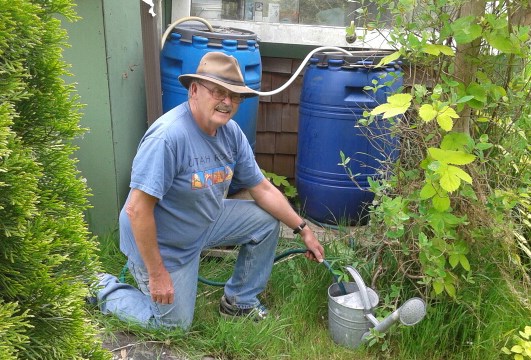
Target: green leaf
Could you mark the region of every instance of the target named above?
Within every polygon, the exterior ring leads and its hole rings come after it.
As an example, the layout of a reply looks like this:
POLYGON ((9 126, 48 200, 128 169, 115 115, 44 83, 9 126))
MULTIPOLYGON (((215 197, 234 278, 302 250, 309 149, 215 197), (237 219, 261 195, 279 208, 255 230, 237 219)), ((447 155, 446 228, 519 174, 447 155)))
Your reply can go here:
POLYGON ((436 45, 434 44, 428 44, 423 48, 421 50, 422 52, 433 55, 437 56, 440 54, 440 50, 436 48, 436 45))
POLYGON ((515 353, 522 353, 524 349, 519 345, 514 345, 511 349, 512 352, 515 353))
POLYGON ((507 29, 507 24, 506 19, 503 18, 493 14, 485 14, 485 20, 487 21, 491 28, 496 30, 507 29))
POLYGON ((461 183, 461 180, 471 183, 473 179, 465 171, 455 166, 449 165, 442 166, 437 172, 440 176, 440 180, 439 182, 442 188, 448 192, 452 192, 458 189, 461 183))
POLYGON ((493 47, 498 50, 504 53, 515 54, 519 54, 521 51, 519 44, 519 42, 512 42, 507 31, 497 31, 489 34, 486 38, 487 42, 493 47))
POLYGON ((449 256, 449 262, 452 268, 455 268, 459 263, 460 259, 460 255, 458 254, 454 254, 449 256))
POLYGON ((467 94, 474 96, 475 99, 481 102, 485 103, 487 100, 487 93, 485 87, 485 86, 476 83, 472 83, 466 88, 467 94))
POLYGON ((476 149, 481 150, 486 150, 492 147, 494 145, 491 143, 480 143, 476 145, 476 149))
POLYGON ((511 355, 512 354, 508 348, 504 347, 500 350, 502 350, 502 352, 508 355, 511 355))
POLYGON ((446 150, 441 149, 437 148, 428 148, 428 152, 431 157, 436 160, 440 162, 445 164, 464 165, 468 164, 472 162, 476 159, 476 156, 462 151, 446 150))
POLYGON ((430 183, 426 183, 421 190, 420 194, 420 198, 423 200, 425 200, 430 198, 434 196, 437 192, 435 188, 433 186, 431 182, 430 183))
POLYGON ((450 166, 446 166, 444 171, 440 171, 441 176, 440 180, 440 184, 443 189, 449 192, 452 192, 458 189, 460 185, 461 181, 461 179, 453 174, 452 170, 450 170, 450 166))
POLYGON ((444 150, 456 150, 463 151, 467 147, 473 148, 474 143, 471 137, 465 133, 459 132, 452 132, 445 135, 441 143, 440 148, 444 150))
POLYGON ((437 295, 442 293, 444 290, 444 284, 441 282, 435 281, 434 283, 433 281, 433 286, 434 290, 437 295))
POLYGON ((419 115, 423 121, 428 122, 432 120, 436 117, 438 113, 437 110, 435 110, 431 104, 425 104, 420 107, 419 111, 419 115))
POLYGON ((439 170, 439 169, 443 164, 440 162, 436 160, 429 163, 428 168, 428 169, 433 171, 435 172, 439 170))
POLYGON ((450 26, 454 34, 454 38, 457 44, 464 44, 469 43, 481 36, 482 32, 482 27, 476 23, 476 18, 473 16, 468 16, 457 19, 450 26))
POLYGON ((451 56, 455 56, 455 53, 451 47, 444 45, 437 45, 439 49, 444 55, 451 56))
POLYGON ((445 55, 451 56, 455 56, 455 54, 453 50, 449 47, 444 45, 436 44, 427 44, 421 51, 425 53, 426 53, 437 56, 441 54, 441 53, 445 55))
POLYGON ((382 58, 378 64, 377 63, 376 67, 380 67, 385 65, 391 62, 395 61, 400 58, 400 52, 396 51, 398 52, 395 52, 382 58))
POLYGON ((292 186, 286 186, 284 190, 284 194, 289 198, 293 198, 297 196, 298 193, 296 187, 292 186))
POLYGON ((461 254, 459 260, 459 261, 461 265, 466 271, 470 271, 471 270, 469 261, 465 255, 461 254))
POLYGON ((448 106, 446 106, 438 112, 437 119, 438 124, 440 125, 442 129, 446 131, 450 131, 451 130, 453 126, 453 122, 452 118, 459 118, 459 117, 455 111, 455 110, 448 106))
POLYGON ((458 104, 463 103, 465 103, 475 98, 473 97, 475 96, 469 95, 465 96, 464 96, 458 99, 456 103, 458 104))
POLYGON ((453 127, 453 121, 450 117, 444 116, 437 116, 437 122, 442 129, 446 131, 451 131, 453 127))
POLYGON ((434 207, 437 211, 443 212, 449 209, 450 207, 450 198, 447 196, 438 196, 440 195, 432 197, 432 203, 434 207))
POLYGON ((466 172, 460 168, 459 167, 451 166, 450 164, 449 169, 454 175, 458 177, 462 180, 470 184, 472 183, 472 177, 466 172))
POLYGON ((487 86, 475 83, 471 83, 466 89, 466 93, 470 95, 474 96, 474 99, 469 100, 468 103, 469 106, 475 109, 482 109, 487 102, 488 101, 486 87, 487 86))
POLYGON ((451 283, 446 283, 444 286, 445 289, 448 294, 449 295, 453 298, 455 298, 456 294, 456 290, 453 284, 451 283))
POLYGON ((412 95, 408 94, 396 94, 387 98, 388 102, 384 104, 378 106, 371 111, 371 115, 378 115, 383 113, 383 119, 388 118, 405 113, 410 106, 411 105, 412 95))
MULTIPOLYGON (((456 241, 454 245, 454 252, 461 254, 467 254, 469 251, 468 247, 465 241, 461 240, 457 241, 456 241)), ((455 218, 458 222, 454 222, 454 224, 458 224, 460 218, 456 217, 455 218)))

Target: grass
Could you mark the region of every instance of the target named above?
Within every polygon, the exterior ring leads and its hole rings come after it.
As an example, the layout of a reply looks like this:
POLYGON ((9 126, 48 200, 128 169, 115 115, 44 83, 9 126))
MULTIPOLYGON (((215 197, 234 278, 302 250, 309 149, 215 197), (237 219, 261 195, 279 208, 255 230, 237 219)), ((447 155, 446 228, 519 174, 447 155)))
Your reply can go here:
MULTIPOLYGON (((295 255, 276 262, 268 286, 260 298, 273 315, 258 324, 244 320, 226 320, 218 315, 219 300, 222 294, 222 287, 199 283, 195 316, 191 331, 186 334, 180 331, 148 331, 95 312, 94 316, 104 329, 104 337, 112 337, 115 332, 125 332, 135 335, 139 342, 159 341, 167 344, 185 359, 201 359, 205 354, 220 359, 338 359, 467 359, 500 359, 500 348, 505 345, 505 334, 529 324, 531 313, 527 308, 514 299, 505 278, 496 273, 496 266, 490 266, 484 261, 473 282, 468 283, 466 288, 462 289, 460 301, 450 301, 444 298, 433 301, 428 305, 428 314, 424 320, 412 327, 394 325, 375 347, 351 349, 339 346, 332 341, 328 328, 327 290, 333 280, 331 274, 324 266, 307 260, 301 255, 295 255)), ((360 272, 366 280, 370 266, 367 249, 352 249, 350 241, 329 239, 326 245, 327 260, 331 261, 335 269, 351 264, 360 268, 360 272)), ((232 257, 218 258, 208 258, 201 261, 200 275, 206 279, 224 282, 230 277, 234 261, 232 257)), ((118 250, 116 237, 112 235, 101 240, 101 259, 106 270, 118 276, 126 260, 118 250)), ((282 253, 288 249, 301 248, 302 244, 296 241, 283 240, 276 254, 282 253)), ((380 289, 379 309, 388 308, 386 297, 389 289, 380 289)), ((388 273, 387 277, 392 285, 396 280, 396 273, 388 273)), ((128 275, 127 281, 133 281, 128 275)))
MULTIPOLYGON (((161 341, 169 343, 187 358, 194 359, 208 354, 218 359, 353 359, 369 359, 362 348, 356 350, 340 347, 333 342, 329 336, 327 318, 327 290, 333 280, 332 276, 325 266, 309 261, 301 255, 294 255, 283 259, 275 264, 269 284, 260 299, 268 308, 273 316, 259 323, 254 323, 243 319, 227 320, 219 316, 218 311, 219 300, 222 295, 222 287, 199 283, 194 323, 189 333, 184 334, 180 331, 148 331, 131 324, 125 324, 112 317, 94 314, 104 330, 104 338, 111 338, 115 332, 124 332, 133 333, 140 341, 161 341)), ((100 258, 106 271, 119 276, 127 259, 119 252, 115 233, 101 239, 101 253, 100 258)), ((234 259, 229 256, 224 258, 204 258, 201 263, 200 275, 208 280, 224 282, 229 278, 233 267, 234 259)), ((302 243, 284 240, 278 250, 277 255, 289 249, 304 247, 302 243)), ((334 259, 334 247, 328 246, 329 259, 334 259)), ((132 282, 131 276, 127 275, 125 281, 132 282)))

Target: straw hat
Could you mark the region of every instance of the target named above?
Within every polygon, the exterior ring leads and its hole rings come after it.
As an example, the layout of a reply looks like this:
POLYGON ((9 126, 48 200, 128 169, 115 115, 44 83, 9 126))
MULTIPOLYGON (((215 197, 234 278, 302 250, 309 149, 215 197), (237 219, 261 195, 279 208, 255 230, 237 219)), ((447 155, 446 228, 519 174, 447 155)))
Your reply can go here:
POLYGON ((178 79, 185 88, 188 89, 190 84, 193 79, 199 79, 206 80, 219 85, 232 92, 240 94, 246 97, 250 97, 259 95, 256 91, 246 86, 245 85, 243 76, 236 58, 220 52, 208 52, 201 59, 197 69, 196 74, 186 74, 180 75, 178 79))

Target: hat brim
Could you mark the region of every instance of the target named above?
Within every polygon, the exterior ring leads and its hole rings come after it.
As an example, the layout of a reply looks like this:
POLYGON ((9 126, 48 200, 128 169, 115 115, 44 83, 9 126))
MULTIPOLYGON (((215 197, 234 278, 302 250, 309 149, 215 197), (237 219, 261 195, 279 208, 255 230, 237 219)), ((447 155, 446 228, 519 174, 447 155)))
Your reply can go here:
POLYGON ((258 96, 258 92, 246 86, 242 86, 230 84, 222 81, 215 78, 202 75, 192 74, 187 74, 181 75, 178 78, 182 85, 187 89, 189 88, 191 82, 195 79, 199 79, 208 81, 216 84, 234 93, 237 93, 245 97, 253 97, 258 96))

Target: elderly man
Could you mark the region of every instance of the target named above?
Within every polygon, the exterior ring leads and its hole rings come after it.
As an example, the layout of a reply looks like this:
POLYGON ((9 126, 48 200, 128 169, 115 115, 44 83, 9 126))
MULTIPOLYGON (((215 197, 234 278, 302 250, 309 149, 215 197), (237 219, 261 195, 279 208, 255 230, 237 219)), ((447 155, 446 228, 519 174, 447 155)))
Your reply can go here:
POLYGON ((245 316, 258 320, 267 317, 267 310, 256 297, 264 290, 272 269, 279 233, 279 220, 299 233, 307 248, 306 258, 321 262, 324 256, 324 250, 312 231, 292 208, 281 192, 265 179, 256 162, 251 148, 244 134, 232 119, 243 99, 259 95, 245 85, 237 60, 220 52, 208 52, 200 61, 196 74, 181 75, 178 80, 189 90, 189 100, 166 113, 151 126, 141 140, 132 168, 130 192, 120 216, 120 248, 128 258, 129 269, 140 289, 119 282, 116 277, 106 274, 101 276, 97 296, 101 310, 148 327, 179 327, 187 330, 192 323, 196 297, 200 254, 203 249, 222 246, 239 245, 240 249, 232 275, 225 285, 219 308, 220 314, 226 317, 245 316), (232 180, 238 187, 247 189, 254 200, 225 199, 232 180))

